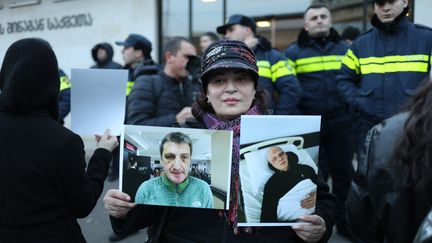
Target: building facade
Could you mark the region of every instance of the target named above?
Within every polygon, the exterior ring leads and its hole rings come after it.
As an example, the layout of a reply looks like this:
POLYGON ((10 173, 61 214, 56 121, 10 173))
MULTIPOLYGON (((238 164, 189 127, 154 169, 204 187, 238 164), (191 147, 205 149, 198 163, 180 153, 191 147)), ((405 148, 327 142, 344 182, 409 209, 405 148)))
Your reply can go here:
MULTIPOLYGON (((225 19, 233 14, 242 14, 247 15, 256 20, 258 25, 257 33, 269 39, 274 47, 281 50, 296 40, 299 30, 303 28, 303 11, 313 2, 325 2, 332 10, 334 26, 340 33, 348 24, 362 30, 370 28, 369 19, 374 10, 368 0, 322 0, 318 1, 306 0, 270 0, 266 1, 256 0, 127 0, 123 1, 109 0, 0 0, 0 63, 6 50, 10 44, 19 39, 29 37, 38 37, 47 40, 52 46, 58 58, 60 67, 69 75, 72 68, 89 68, 93 63, 90 51, 95 44, 106 41, 114 46, 114 61, 122 63, 121 47, 114 45, 115 41, 124 40, 129 33, 139 33, 150 39, 153 44, 152 58, 161 62, 163 43, 170 37, 179 35, 191 38, 198 48, 198 39, 201 34, 209 31, 216 32, 216 27, 223 24, 225 19)), ((426 14, 432 10, 429 0, 410 0, 411 14, 416 22, 431 26, 426 14)))

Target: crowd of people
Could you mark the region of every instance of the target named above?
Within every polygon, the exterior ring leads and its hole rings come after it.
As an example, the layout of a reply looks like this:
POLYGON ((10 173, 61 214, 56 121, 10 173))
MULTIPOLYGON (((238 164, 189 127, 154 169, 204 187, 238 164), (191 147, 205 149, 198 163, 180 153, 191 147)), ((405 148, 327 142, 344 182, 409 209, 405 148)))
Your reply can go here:
MULTIPOLYGON (((325 4, 313 4, 304 11, 304 28, 299 32, 297 40, 281 52, 273 48, 268 40, 258 35, 255 20, 238 13, 230 16, 225 24, 215 29, 223 38, 212 32, 205 33, 200 39, 201 48, 199 81, 192 77, 189 63, 198 57, 197 49, 187 37, 172 37, 163 47, 163 66, 151 59, 152 43, 143 35, 133 34, 115 44, 122 46, 123 66, 112 61, 113 49, 108 43, 98 43, 91 51, 95 64, 91 68, 125 68, 129 70, 125 124, 222 130, 233 131, 231 182, 229 210, 215 210, 135 204, 134 196, 115 189, 109 190, 103 199, 113 230, 110 240, 117 241, 147 226, 150 242, 328 242, 335 224, 338 234, 354 242, 411 242, 431 208, 432 164, 432 85, 430 81, 432 41, 432 28, 411 23, 407 20, 408 0, 375 0, 372 28, 356 37, 356 30, 350 29, 341 37, 333 27, 330 9, 325 4), (296 164, 296 158, 276 147, 269 150, 268 165, 275 173, 266 184, 261 217, 262 222, 278 220, 274 210, 278 200, 288 189, 278 184, 292 174, 288 167, 301 169, 318 188, 310 195, 311 200, 303 201, 304 208, 316 208, 312 214, 300 216, 298 220, 309 223, 290 227, 237 227, 237 212, 241 206, 240 180, 239 175, 240 115, 321 115, 319 173, 296 164), (352 168, 354 154, 357 162, 357 169, 352 168), (282 164, 272 163, 279 158, 282 164), (331 177, 331 188, 326 184, 331 177)), ((82 139, 62 126, 62 121, 70 109, 70 81, 58 66, 54 52, 45 40, 28 38, 16 42, 7 50, 0 73, 0 242, 34 241, 47 242, 86 242, 76 221, 90 213, 101 193, 111 160, 110 177, 118 178, 119 151, 117 139, 107 130, 104 135, 97 135, 98 147, 85 170, 82 139), (22 154, 23 146, 32 152, 22 154)), ((165 167, 174 164, 189 172, 190 161, 171 162, 163 157, 165 146, 161 143, 161 158, 164 174, 142 184, 136 197, 145 198, 155 183, 180 185, 191 194, 186 187, 199 180, 190 176, 173 176, 165 167)), ((209 192, 208 184, 203 182, 201 195, 209 192)), ((167 138, 168 143, 179 146, 188 142, 172 142, 167 138)), ((169 200, 173 192, 166 190, 167 197, 159 200, 169 200)), ((193 150, 189 144, 189 157, 193 150)))

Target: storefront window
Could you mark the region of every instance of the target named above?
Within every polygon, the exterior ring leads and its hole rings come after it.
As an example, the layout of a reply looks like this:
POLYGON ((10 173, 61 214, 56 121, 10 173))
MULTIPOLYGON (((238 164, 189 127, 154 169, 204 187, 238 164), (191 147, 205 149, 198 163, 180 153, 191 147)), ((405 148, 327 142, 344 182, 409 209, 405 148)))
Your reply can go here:
POLYGON ((180 36, 189 37, 189 0, 164 0, 162 6, 163 17, 162 20, 162 27, 163 39, 175 36, 180 36))
POLYGON ((215 0, 211 1, 207 0, 192 0, 192 7, 193 11, 192 20, 192 39, 195 45, 198 49, 199 54, 203 50, 199 50, 199 37, 204 33, 208 32, 212 32, 216 33, 216 27, 224 23, 223 16, 223 0, 215 0))
POLYGON ((163 17, 162 22, 162 29, 163 41, 168 37, 178 35, 190 38, 196 46, 199 54, 199 37, 206 32, 216 32, 216 27, 225 23, 224 16, 228 17, 233 14, 242 14, 250 17, 256 20, 258 24, 257 34, 267 38, 275 48, 282 50, 297 39, 297 35, 303 27, 303 13, 308 6, 314 2, 323 2, 328 4, 332 11, 334 27, 340 32, 348 26, 361 27, 363 16, 363 0, 331 1, 291 0, 270 0, 266 1, 258 0, 164 0, 162 6, 163 17))

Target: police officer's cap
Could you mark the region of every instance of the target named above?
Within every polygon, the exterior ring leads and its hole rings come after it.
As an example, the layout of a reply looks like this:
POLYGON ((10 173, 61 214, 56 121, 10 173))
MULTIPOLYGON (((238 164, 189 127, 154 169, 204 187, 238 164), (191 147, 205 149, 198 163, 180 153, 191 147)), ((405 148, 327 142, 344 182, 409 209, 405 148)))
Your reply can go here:
POLYGON ((217 27, 217 29, 216 29, 219 34, 225 34, 228 27, 237 24, 239 24, 243 26, 250 27, 254 33, 256 33, 256 29, 257 27, 255 21, 248 17, 243 15, 237 14, 233 15, 232 15, 224 25, 217 27))
POLYGON ((141 35, 137 34, 130 34, 126 39, 125 41, 118 41, 114 42, 118 45, 119 45, 127 47, 133 47, 136 49, 144 49, 148 51, 150 53, 152 49, 152 45, 150 41, 145 37, 141 35))

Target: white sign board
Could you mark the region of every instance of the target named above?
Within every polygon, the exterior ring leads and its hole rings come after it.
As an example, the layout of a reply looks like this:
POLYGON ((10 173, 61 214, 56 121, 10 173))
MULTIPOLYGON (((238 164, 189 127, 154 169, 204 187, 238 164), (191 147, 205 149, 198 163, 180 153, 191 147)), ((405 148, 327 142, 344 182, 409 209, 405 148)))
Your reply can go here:
POLYGON ((71 129, 76 133, 83 135, 103 134, 106 128, 111 128, 111 135, 120 135, 125 116, 126 98, 126 86, 128 74, 128 70, 92 69, 72 69, 71 86, 71 129))

